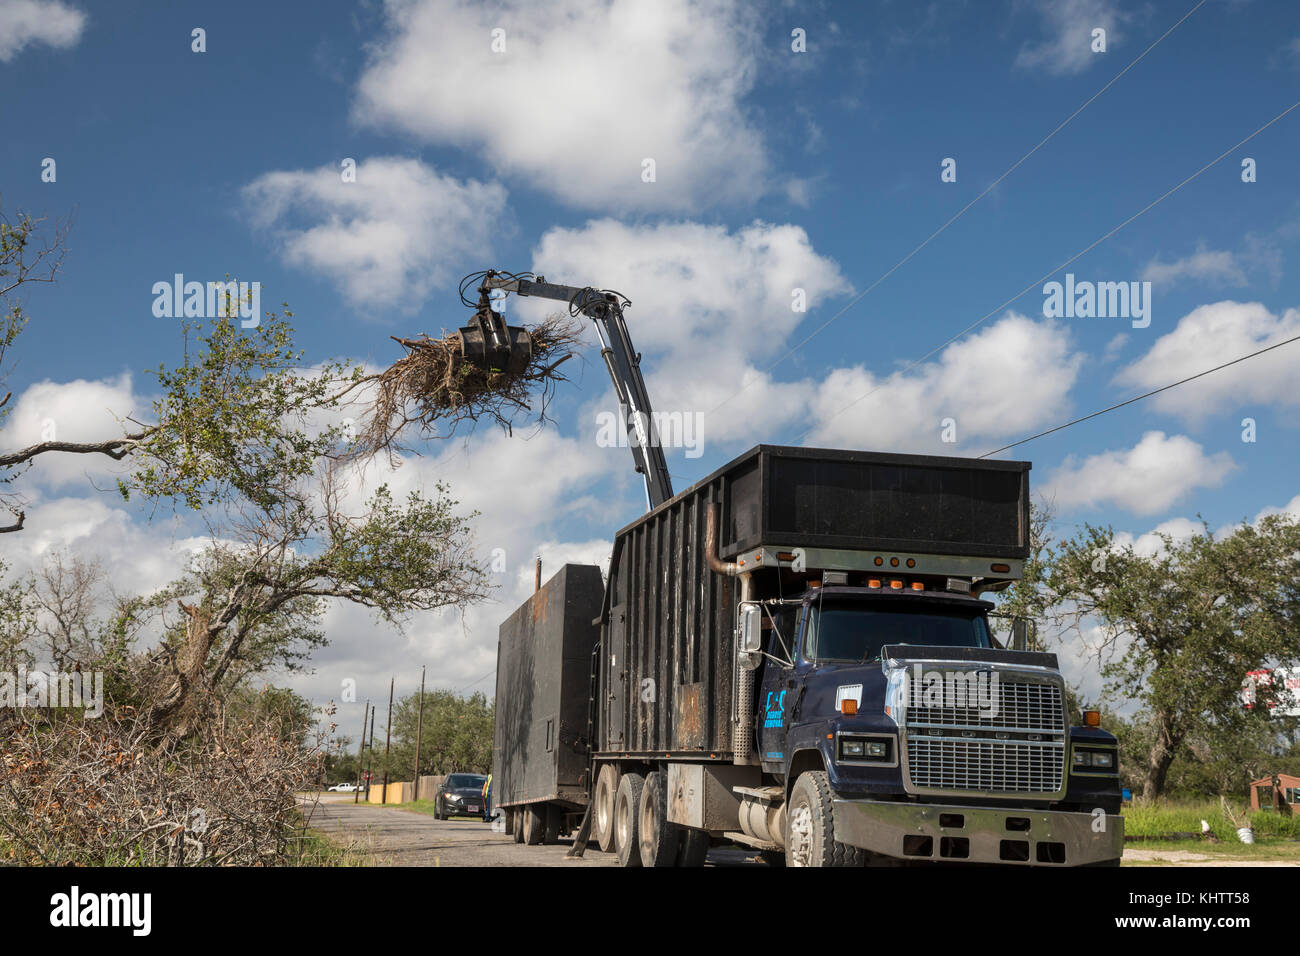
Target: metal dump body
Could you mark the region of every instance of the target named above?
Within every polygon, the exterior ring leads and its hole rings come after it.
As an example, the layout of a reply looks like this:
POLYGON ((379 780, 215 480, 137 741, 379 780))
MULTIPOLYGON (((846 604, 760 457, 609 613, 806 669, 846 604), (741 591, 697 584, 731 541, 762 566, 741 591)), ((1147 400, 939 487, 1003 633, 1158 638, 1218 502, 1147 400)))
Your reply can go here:
POLYGON ((632 754, 730 760, 735 681, 734 614, 739 595, 738 580, 709 571, 704 550, 706 518, 711 504, 721 506, 720 557, 730 560, 758 547, 835 549, 1024 559, 1028 553, 1028 463, 796 448, 759 445, 617 533, 611 562, 609 591, 603 624, 601 715, 597 749, 605 754, 632 754))
POLYGON ((543 800, 585 802, 592 653, 600 632, 594 621, 600 615, 604 586, 599 567, 567 564, 500 626, 498 652, 493 760, 495 802, 500 806, 543 800))

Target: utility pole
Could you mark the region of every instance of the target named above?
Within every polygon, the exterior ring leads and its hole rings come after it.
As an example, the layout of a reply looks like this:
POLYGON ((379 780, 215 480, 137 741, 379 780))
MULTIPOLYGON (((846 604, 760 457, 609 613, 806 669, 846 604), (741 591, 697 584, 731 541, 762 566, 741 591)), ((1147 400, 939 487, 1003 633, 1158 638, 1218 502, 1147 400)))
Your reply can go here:
POLYGON ((393 697, 393 690, 395 678, 390 678, 390 696, 388 710, 388 717, 386 731, 386 740, 385 761, 383 791, 381 803, 386 805, 387 799, 387 788, 389 781, 389 776, 388 765, 391 740, 391 721, 393 697))
POLYGON ((370 741, 366 777, 366 794, 369 803, 369 789, 372 775, 373 761, 373 751, 374 723, 376 707, 370 707, 370 741))
MULTIPOLYGON (((357 782, 359 785, 364 778, 363 761, 365 751, 366 735, 366 727, 370 705, 368 698, 363 709, 362 733, 358 755, 357 782)), ((359 802, 360 786, 354 792, 354 805, 359 802)))
POLYGON ((414 800, 419 801, 420 773, 420 761, 422 730, 422 722, 425 682, 425 666, 422 666, 422 671, 419 696, 414 776, 414 800))
POLYGON ((540 590, 542 579, 542 559, 540 555, 536 556, 535 571, 535 592, 540 590))

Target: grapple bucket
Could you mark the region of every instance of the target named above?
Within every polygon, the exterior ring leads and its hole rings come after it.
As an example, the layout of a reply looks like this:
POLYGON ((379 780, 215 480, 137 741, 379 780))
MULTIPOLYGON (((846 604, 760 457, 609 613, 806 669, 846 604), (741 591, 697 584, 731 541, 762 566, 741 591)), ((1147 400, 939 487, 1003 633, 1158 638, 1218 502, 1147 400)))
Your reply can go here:
POLYGON ((501 315, 485 305, 481 305, 470 324, 459 329, 462 358, 487 373, 494 371, 521 374, 526 370, 532 358, 532 339, 527 330, 521 327, 508 326, 501 315))

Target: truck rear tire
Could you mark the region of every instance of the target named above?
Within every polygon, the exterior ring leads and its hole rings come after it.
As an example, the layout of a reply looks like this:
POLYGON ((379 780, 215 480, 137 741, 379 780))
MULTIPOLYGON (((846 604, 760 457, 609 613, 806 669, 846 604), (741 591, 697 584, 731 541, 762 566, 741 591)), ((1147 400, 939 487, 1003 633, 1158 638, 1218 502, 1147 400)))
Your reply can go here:
POLYGON ((860 849, 839 842, 835 839, 832 794, 827 774, 822 770, 801 774, 792 789, 786 821, 786 861, 788 866, 819 867, 859 867, 864 865, 864 855, 860 849))
POLYGON ((638 817, 642 791, 644 787, 644 778, 638 773, 626 773, 620 779, 616 794, 614 806, 614 825, 616 850, 620 865, 627 867, 638 867, 642 865, 639 849, 638 817))
POLYGON ((524 811, 524 842, 528 845, 541 845, 545 839, 547 826, 548 808, 545 803, 532 803, 525 806, 524 811))
POLYGON ((638 816, 639 852, 643 867, 671 867, 676 865, 683 835, 681 826, 667 821, 667 775, 660 771, 654 771, 647 776, 640 796, 638 816))
POLYGON ((711 841, 708 832, 684 827, 680 844, 677 861, 677 867, 702 867, 706 860, 711 841))
POLYGON ((612 853, 616 851, 616 845, 614 825, 614 804, 619 782, 619 773, 615 764, 604 764, 599 772, 593 797, 593 828, 598 845, 603 852, 612 853))

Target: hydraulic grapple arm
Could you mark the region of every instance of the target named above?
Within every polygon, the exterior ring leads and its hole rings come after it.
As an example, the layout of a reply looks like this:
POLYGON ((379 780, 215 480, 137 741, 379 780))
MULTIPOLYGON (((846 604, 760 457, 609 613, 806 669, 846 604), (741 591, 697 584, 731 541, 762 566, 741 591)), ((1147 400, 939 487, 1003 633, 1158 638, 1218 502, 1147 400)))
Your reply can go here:
POLYGON ((547 283, 542 276, 530 279, 490 271, 485 274, 480 291, 485 298, 492 289, 567 302, 572 315, 585 315, 594 322, 601 344, 601 352, 621 407, 627 410, 625 425, 637 471, 644 476, 649 509, 653 509, 671 498, 673 494, 668 468, 654 428, 651 404, 639 366, 639 357, 632 345, 623 317, 623 309, 630 303, 616 292, 547 283))

